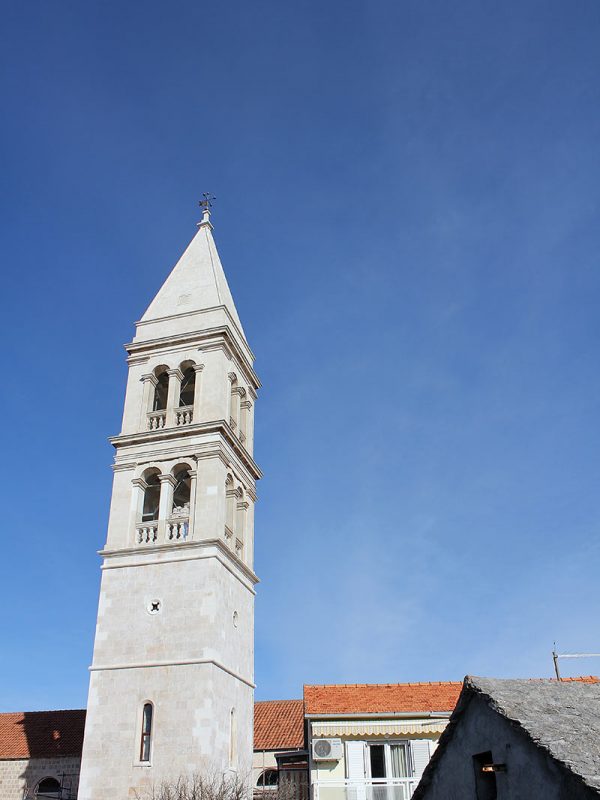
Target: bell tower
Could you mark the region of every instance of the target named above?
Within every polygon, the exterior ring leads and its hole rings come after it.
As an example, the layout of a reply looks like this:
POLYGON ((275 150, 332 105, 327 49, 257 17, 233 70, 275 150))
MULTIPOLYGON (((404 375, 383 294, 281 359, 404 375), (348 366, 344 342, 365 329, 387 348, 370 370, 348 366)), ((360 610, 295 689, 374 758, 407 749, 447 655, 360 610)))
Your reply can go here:
POLYGON ((122 800, 142 795, 154 785, 194 773, 249 775, 252 755, 254 633, 253 514, 259 470, 253 459, 253 412, 259 381, 253 369, 253 357, 238 316, 213 239, 209 199, 206 195, 198 231, 139 322, 132 342, 126 346, 129 367, 121 433, 111 440, 115 448, 114 477, 107 540, 102 552, 102 575, 78 800, 122 800))

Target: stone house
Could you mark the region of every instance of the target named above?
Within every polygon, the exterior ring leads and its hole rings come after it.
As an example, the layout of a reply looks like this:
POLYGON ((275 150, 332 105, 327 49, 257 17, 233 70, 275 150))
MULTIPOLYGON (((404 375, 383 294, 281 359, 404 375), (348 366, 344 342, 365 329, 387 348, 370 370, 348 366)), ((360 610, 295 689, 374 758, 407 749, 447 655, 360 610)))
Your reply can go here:
POLYGON ((255 796, 269 796, 277 787, 284 776, 305 786, 307 782, 306 741, 305 733, 304 704, 303 700, 280 700, 278 701, 256 701, 254 707, 254 747, 252 784, 255 796))
MULTIPOLYGON (((86 712, 82 708, 78 710, 0 713, 0 800, 31 800, 45 798, 49 800, 74 800, 77 796, 86 712)), ((304 713, 302 700, 256 702, 254 714, 254 749, 252 785, 262 790, 267 797, 279 783, 278 757, 305 754, 304 713)))
POLYGON ((77 795, 85 720, 85 710, 50 711, 11 713, 0 714, 0 799, 5 800, 20 800, 34 798, 73 800, 77 795))
POLYGON ((413 796, 413 800, 589 800, 600 797, 600 684, 597 678, 566 680, 503 680, 467 677, 448 726, 440 738, 439 745, 413 796))
POLYGON ((460 692, 461 682, 304 686, 304 699, 310 767, 310 782, 313 800, 409 800, 447 724, 460 692))

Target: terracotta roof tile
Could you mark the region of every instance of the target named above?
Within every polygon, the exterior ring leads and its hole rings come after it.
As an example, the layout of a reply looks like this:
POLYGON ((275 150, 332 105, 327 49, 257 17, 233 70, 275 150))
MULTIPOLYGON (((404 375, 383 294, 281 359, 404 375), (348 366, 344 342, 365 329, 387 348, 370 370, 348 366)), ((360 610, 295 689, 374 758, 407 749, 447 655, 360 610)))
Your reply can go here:
POLYGON ((304 685, 304 700, 307 714, 347 714, 396 713, 453 711, 462 687, 462 682, 432 682, 428 683, 325 685, 304 685))
MULTIPOLYGON (((305 747, 304 728, 304 708, 308 714, 345 714, 441 711, 452 711, 462 687, 462 682, 431 683, 324 685, 304 686, 304 700, 260 701, 255 702, 254 727, 254 750, 297 749, 305 747)), ((85 721, 85 710, 59 710, 34 712, 0 713, 0 759, 57 757, 81 754, 85 721)), ((590 683, 599 683, 600 679, 594 675, 562 679, 590 683)))
POLYGON ((254 750, 292 749, 304 747, 304 704, 302 700, 282 700, 280 701, 256 701, 254 708, 254 750))
POLYGON ((76 755, 80 755, 82 750, 86 710, 60 710, 54 711, 0 713, 0 758, 41 758, 76 755))

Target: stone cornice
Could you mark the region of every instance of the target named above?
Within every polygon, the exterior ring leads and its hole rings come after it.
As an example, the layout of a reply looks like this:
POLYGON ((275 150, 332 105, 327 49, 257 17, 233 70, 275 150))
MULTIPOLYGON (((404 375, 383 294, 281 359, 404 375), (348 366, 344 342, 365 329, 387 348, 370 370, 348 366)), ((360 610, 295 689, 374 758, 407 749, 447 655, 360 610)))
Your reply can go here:
POLYGON ((230 313, 228 308, 224 305, 218 305, 203 309, 196 309, 162 317, 157 317, 153 319, 144 320, 140 320, 135 323, 136 329, 169 320, 187 318, 220 310, 224 311, 231 325, 233 330, 245 345, 252 359, 256 358, 247 341, 245 336, 230 313))
MULTIPOLYGON (((227 324, 211 328, 189 332, 137 342, 133 341, 124 345, 130 357, 145 355, 159 351, 182 345, 197 345, 200 350, 208 350, 222 345, 224 340, 247 374, 250 382, 258 389, 261 384, 251 362, 237 342, 232 330, 227 324)), ((250 355, 254 360, 254 354, 248 349, 250 355)))
POLYGON ((191 658, 172 661, 150 661, 101 665, 93 665, 89 667, 89 671, 103 671, 148 668, 201 665, 211 665, 225 672, 245 684, 253 690, 256 685, 249 679, 230 669, 222 663, 212 658, 191 658))
POLYGON ((109 438, 110 443, 118 450, 119 448, 168 441, 188 439, 195 435, 213 433, 220 433, 223 438, 232 449, 239 460, 253 476, 257 480, 262 477, 262 473, 254 460, 241 444, 228 423, 224 419, 208 423, 200 423, 162 429, 154 431, 145 431, 134 434, 121 435, 109 438))
MULTIPOLYGON (((215 558, 244 584, 244 580, 235 572, 239 571, 254 586, 260 581, 257 575, 220 539, 207 539, 196 541, 183 542, 176 544, 144 545, 115 550, 102 550, 97 552, 106 562, 101 566, 101 570, 118 568, 165 564, 177 561, 215 558), (160 555, 159 559, 137 561, 136 557, 145 555, 160 555), (209 548, 216 548, 216 553, 206 552, 209 548), (118 558, 123 563, 109 563, 118 558), (166 554, 172 554, 173 558, 166 558, 166 554)), ((254 593, 254 589, 249 586, 247 588, 254 593)))
POLYGON ((139 355, 130 355, 127 359, 127 364, 130 366, 135 366, 143 364, 148 362, 149 358, 149 354, 143 354, 139 355))

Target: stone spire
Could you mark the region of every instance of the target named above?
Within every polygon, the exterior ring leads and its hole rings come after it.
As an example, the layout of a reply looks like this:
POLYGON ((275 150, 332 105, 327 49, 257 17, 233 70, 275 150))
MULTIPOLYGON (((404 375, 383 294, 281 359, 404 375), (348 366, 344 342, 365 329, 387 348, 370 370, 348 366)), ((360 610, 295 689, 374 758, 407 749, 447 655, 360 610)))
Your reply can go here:
MULTIPOLYGON (((141 320, 142 328, 152 322, 184 314, 188 316, 202 314, 209 311, 210 325, 215 323, 215 314, 219 309, 232 320, 245 344, 245 336, 222 265, 213 236, 213 227, 210 221, 210 209, 208 204, 202 204, 203 211, 202 220, 198 224, 198 231, 148 307, 141 320)), ((200 320, 196 320, 196 328, 205 327, 200 320)), ((142 330, 138 329, 137 340, 142 330)))

